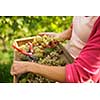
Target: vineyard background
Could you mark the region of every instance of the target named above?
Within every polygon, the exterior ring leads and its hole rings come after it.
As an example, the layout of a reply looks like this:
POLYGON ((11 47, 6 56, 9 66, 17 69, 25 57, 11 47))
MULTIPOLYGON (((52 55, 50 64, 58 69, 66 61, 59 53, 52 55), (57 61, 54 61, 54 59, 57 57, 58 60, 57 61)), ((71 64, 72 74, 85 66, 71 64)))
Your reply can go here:
POLYGON ((38 33, 45 32, 51 32, 60 33, 67 29, 70 25, 72 21, 73 16, 1 16, 0 19, 0 82, 3 83, 8 83, 12 82, 12 76, 10 74, 10 69, 13 62, 13 53, 12 44, 15 38, 16 39, 21 38, 34 36, 38 34, 38 33))

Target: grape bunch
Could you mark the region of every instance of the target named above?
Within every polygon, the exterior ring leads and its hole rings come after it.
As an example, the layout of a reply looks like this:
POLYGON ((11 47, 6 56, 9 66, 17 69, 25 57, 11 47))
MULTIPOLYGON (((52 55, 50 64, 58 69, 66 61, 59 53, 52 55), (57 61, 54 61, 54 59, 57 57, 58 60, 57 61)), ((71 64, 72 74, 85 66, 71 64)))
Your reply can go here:
MULTIPOLYGON (((64 43, 64 41, 59 41, 61 40, 53 37, 50 37, 45 35, 43 36, 34 36, 34 38, 32 42, 32 50, 33 48, 32 56, 37 58, 37 61, 33 61, 40 64, 43 64, 51 66, 62 66, 62 67, 66 65, 66 60, 62 50, 59 45, 60 43, 64 43)), ((54 83, 54 81, 52 80, 50 80, 40 75, 31 73, 26 73, 22 75, 19 78, 19 83, 54 83)), ((18 51, 18 55, 21 61, 32 61, 28 56, 24 55, 19 52, 18 51)), ((20 48, 27 51, 28 52, 30 52, 28 44, 27 43, 25 44, 20 46, 20 48)))

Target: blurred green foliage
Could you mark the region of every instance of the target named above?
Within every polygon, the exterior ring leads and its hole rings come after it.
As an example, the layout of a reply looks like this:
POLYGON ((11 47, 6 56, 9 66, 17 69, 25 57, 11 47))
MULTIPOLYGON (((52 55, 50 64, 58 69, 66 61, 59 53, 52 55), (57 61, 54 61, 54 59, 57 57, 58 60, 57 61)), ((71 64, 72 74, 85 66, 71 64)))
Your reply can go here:
POLYGON ((1 16, 0 19, 0 82, 12 82, 12 76, 10 74, 10 69, 13 59, 13 51, 11 46, 14 40, 15 39, 19 38, 30 37, 36 35, 41 32, 53 32, 60 33, 67 29, 71 23, 72 21, 72 16, 1 16))

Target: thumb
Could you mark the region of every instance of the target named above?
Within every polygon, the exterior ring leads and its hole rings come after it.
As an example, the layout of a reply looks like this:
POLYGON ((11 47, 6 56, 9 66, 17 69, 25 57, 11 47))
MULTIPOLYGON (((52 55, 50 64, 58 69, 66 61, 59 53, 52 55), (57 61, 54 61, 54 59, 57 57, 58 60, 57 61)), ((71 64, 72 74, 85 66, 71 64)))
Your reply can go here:
POLYGON ((42 33, 37 34, 40 36, 43 36, 47 34, 44 32, 42 33))
POLYGON ((10 73, 12 76, 17 74, 15 72, 11 70, 10 73))
POLYGON ((15 75, 14 67, 12 65, 10 72, 10 73, 12 76, 15 75))

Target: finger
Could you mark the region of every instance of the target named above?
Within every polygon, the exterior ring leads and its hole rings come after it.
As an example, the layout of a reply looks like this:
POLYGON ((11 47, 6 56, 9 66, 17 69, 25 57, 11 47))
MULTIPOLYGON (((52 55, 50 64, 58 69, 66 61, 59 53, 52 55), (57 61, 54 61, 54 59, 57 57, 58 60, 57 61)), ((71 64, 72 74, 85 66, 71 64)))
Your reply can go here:
POLYGON ((40 36, 44 36, 44 34, 37 34, 40 36))
POLYGON ((44 32, 45 33, 40 33, 37 35, 42 36, 46 35, 46 33, 44 32))
POLYGON ((10 74, 12 75, 17 74, 15 72, 15 68, 16 62, 15 60, 11 67, 10 74))
POLYGON ((39 36, 42 36, 47 35, 45 36, 50 36, 52 35, 48 32, 43 32, 45 33, 39 33, 39 36))
POLYGON ((15 72, 11 70, 10 73, 12 76, 17 74, 15 72))
POLYGON ((14 68, 15 67, 12 67, 10 73, 11 75, 15 75, 14 68))

